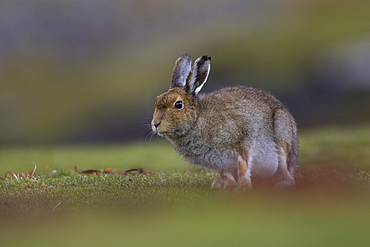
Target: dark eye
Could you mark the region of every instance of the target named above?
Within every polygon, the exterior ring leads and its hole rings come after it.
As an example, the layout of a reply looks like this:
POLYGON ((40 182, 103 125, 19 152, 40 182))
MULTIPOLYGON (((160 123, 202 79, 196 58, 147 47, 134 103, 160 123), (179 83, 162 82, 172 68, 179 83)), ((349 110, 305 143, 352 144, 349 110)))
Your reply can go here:
POLYGON ((183 107, 183 102, 181 101, 176 101, 174 105, 174 108, 177 109, 182 109, 183 107))

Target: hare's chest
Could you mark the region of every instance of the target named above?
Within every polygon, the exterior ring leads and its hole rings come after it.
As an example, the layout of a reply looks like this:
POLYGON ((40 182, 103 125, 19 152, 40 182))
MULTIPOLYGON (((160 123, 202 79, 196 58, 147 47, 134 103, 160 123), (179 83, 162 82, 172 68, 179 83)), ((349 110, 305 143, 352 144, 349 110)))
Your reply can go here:
POLYGON ((237 160, 237 153, 233 150, 221 147, 216 147, 212 146, 207 143, 202 141, 197 141, 195 137, 194 139, 190 139, 185 142, 179 143, 172 143, 178 153, 183 157, 190 163, 202 167, 219 171, 224 170, 233 170, 236 168, 237 160))

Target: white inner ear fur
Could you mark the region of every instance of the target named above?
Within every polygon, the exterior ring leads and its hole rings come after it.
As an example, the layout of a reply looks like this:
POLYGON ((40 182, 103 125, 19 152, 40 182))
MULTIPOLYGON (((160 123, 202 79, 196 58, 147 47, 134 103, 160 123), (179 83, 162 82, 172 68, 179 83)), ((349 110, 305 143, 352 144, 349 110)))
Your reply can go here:
POLYGON ((202 88, 205 84, 208 78, 208 74, 202 84, 195 89, 194 94, 196 95, 200 92, 202 88))
MULTIPOLYGON (((194 94, 196 95, 200 92, 207 80, 209 75, 210 69, 210 65, 208 62, 207 67, 204 68, 195 66, 194 65, 193 69, 190 82, 191 87, 193 87, 195 86, 197 82, 198 73, 199 71, 197 70, 205 70, 200 72, 202 73, 206 72, 206 76, 205 77, 199 86, 194 89, 194 94)), ((199 57, 195 63, 196 65, 200 58, 199 57)))

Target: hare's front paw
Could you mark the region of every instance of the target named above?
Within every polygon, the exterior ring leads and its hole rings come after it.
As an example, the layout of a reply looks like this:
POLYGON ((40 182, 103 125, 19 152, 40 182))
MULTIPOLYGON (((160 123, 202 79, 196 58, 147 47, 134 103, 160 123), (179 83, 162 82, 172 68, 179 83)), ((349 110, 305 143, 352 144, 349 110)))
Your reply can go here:
POLYGON ((222 171, 220 172, 221 180, 214 180, 211 186, 211 188, 223 188, 221 189, 229 188, 233 188, 237 187, 237 183, 235 179, 231 174, 227 172, 222 171))
POLYGON ((214 189, 225 189, 226 187, 226 185, 224 181, 223 180, 219 180, 217 179, 213 181, 211 185, 211 188, 214 189))
POLYGON ((277 183, 274 187, 275 190, 281 190, 288 189, 294 187, 295 183, 294 180, 292 181, 284 181, 277 183))

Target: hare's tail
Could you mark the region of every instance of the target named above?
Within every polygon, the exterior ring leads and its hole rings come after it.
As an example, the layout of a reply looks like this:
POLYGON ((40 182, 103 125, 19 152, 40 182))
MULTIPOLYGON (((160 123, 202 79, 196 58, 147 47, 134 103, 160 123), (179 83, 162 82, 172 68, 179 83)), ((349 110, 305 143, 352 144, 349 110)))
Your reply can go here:
POLYGON ((290 146, 290 151, 287 156, 287 161, 288 171, 293 175, 297 166, 298 166, 299 148, 299 143, 297 137, 296 139, 295 137, 290 146))

